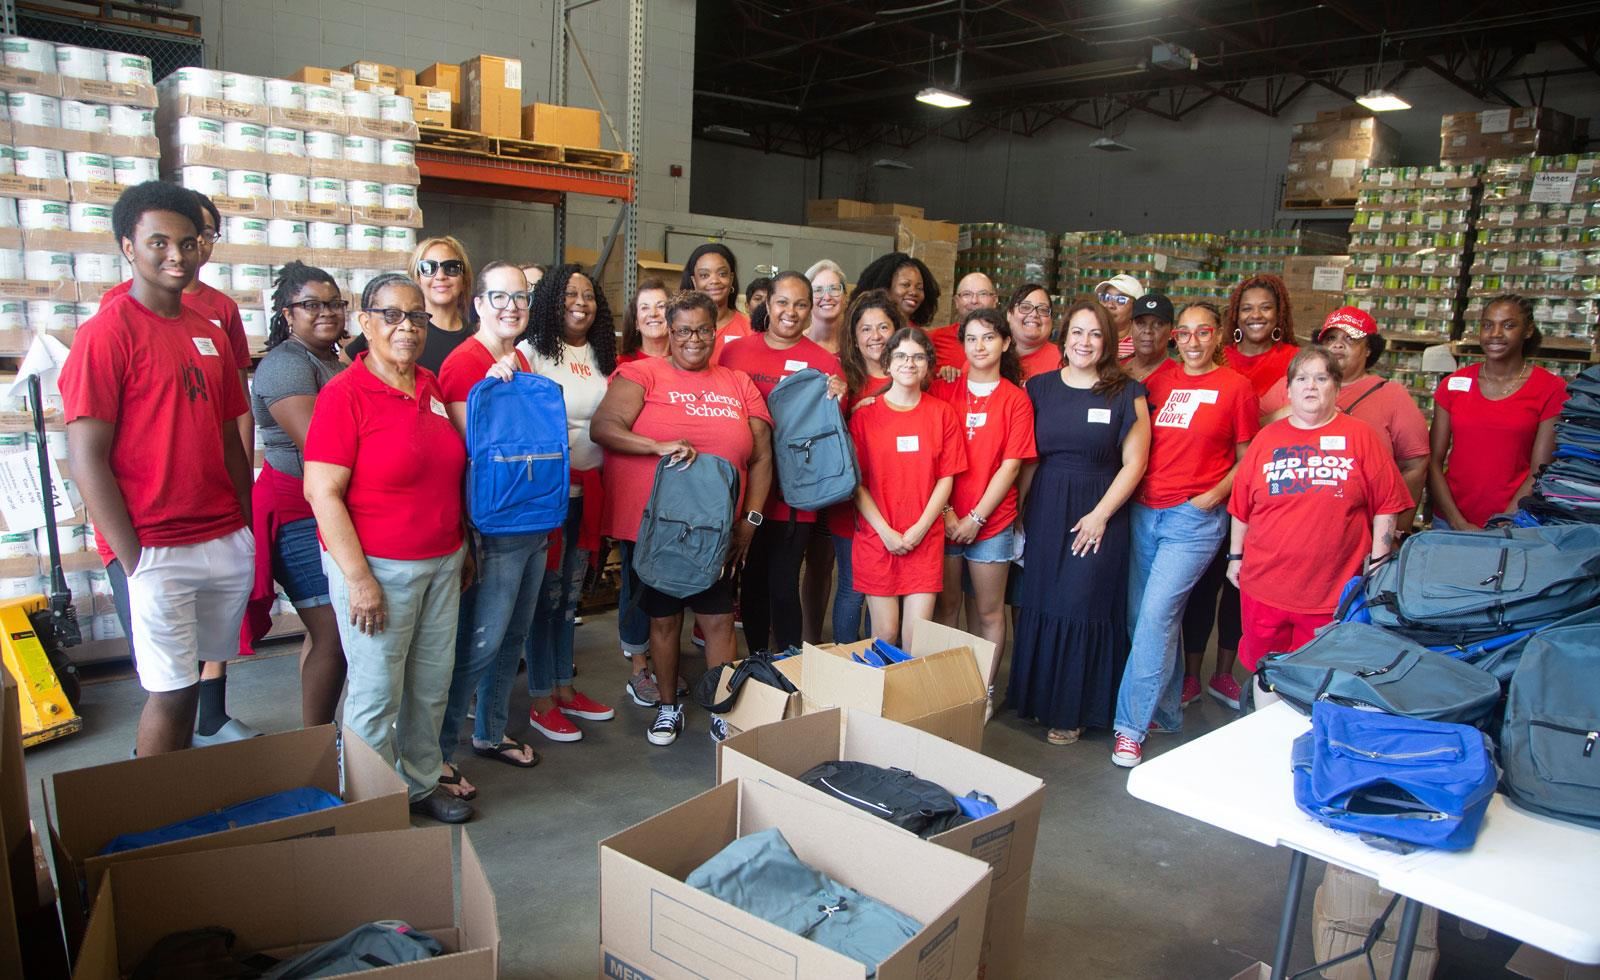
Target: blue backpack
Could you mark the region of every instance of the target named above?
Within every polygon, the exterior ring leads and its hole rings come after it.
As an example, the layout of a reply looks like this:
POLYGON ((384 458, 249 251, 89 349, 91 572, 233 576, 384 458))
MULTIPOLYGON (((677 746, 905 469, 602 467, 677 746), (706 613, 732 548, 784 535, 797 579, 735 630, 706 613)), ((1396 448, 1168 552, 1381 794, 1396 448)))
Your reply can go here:
POLYGON ((859 481, 858 463, 839 401, 827 397, 829 375, 809 367, 780 380, 766 399, 774 421, 773 444, 778 483, 783 501, 796 510, 814 511, 852 498, 859 481))
POLYGON ((711 588, 722 574, 730 546, 740 483, 738 473, 728 460, 702 452, 686 467, 674 464, 664 455, 657 464, 651 492, 641 517, 632 564, 643 583, 667 595, 685 599, 711 588))
POLYGON ((1368 843, 1386 850, 1410 850, 1412 844, 1456 851, 1471 848, 1499 777, 1492 758, 1492 744, 1487 736, 1470 726, 1408 718, 1320 701, 1312 706, 1312 729, 1295 740, 1292 749, 1293 788, 1296 805, 1315 820, 1335 829, 1358 834, 1368 843))
POLYGON ((474 385, 467 398, 467 503, 469 516, 479 533, 490 536, 527 535, 551 530, 565 523, 569 499, 569 451, 565 405, 560 385, 545 377, 518 371, 509 383, 488 377, 474 385))

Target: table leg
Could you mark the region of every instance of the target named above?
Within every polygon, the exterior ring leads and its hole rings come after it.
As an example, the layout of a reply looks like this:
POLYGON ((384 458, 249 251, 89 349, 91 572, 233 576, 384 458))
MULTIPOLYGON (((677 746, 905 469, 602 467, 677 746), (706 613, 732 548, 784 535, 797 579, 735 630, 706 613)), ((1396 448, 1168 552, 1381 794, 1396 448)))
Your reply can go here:
POLYGON ((1297 922, 1298 910, 1307 864, 1307 855, 1300 851, 1291 849, 1291 860, 1288 881, 1284 897, 1278 936, 1271 973, 1271 980, 1282 980, 1286 975, 1297 922))
POLYGON ((1407 977, 1413 953, 1423 907, 1420 902, 1407 898, 1404 905, 1400 927, 1396 940, 1395 953, 1390 972, 1390 980, 1403 980, 1407 977))

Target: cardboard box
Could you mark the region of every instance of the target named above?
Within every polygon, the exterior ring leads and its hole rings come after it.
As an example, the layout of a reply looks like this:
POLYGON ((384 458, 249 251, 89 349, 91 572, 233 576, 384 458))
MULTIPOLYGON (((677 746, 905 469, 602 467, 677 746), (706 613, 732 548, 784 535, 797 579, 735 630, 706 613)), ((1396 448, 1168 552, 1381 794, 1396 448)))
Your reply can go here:
POLYGON ((1536 980, 1600 980, 1600 966, 1570 962, 1544 950, 1523 943, 1506 964, 1507 971, 1536 980))
POLYGON ((319 85, 329 86, 343 90, 353 90, 355 78, 350 72, 307 66, 300 69, 292 75, 288 76, 290 80, 319 85))
POLYGON ((927 838, 930 842, 988 862, 992 870, 983 959, 985 976, 1009 977, 1022 975, 1021 929, 1024 922, 1031 866, 1037 843, 1044 788, 1043 780, 927 733, 859 711, 830 710, 769 724, 726 740, 717 747, 717 781, 742 778, 769 784, 797 795, 811 797, 849 813, 862 812, 799 781, 799 777, 814 766, 831 761, 853 761, 906 770, 960 795, 975 789, 993 797, 1000 809, 997 813, 927 838))
POLYGON ((524 139, 558 145, 588 148, 601 147, 601 118, 598 110, 541 103, 535 103, 522 107, 522 135, 524 139))
POLYGON ((397 87, 401 82, 400 70, 392 65, 367 61, 358 61, 344 67, 343 71, 350 73, 357 82, 367 82, 397 87))
POLYGON ((890 215, 918 219, 926 218, 924 207, 893 203, 877 203, 872 205, 872 215, 890 215))
POLYGON ((486 980, 496 977, 500 941, 495 900, 468 832, 461 834, 461 912, 456 915, 450 828, 437 828, 287 840, 131 862, 117 866, 102 880, 74 976, 78 980, 118 980, 127 974, 163 936, 183 930, 219 925, 237 934, 236 951, 286 958, 333 940, 365 922, 398 918, 440 941, 449 953, 422 963, 366 970, 361 976, 486 980))
POLYGON ((56 773, 49 782, 46 812, 67 935, 76 941, 87 922, 88 904, 109 869, 131 861, 317 834, 346 834, 409 828, 408 787, 393 768, 348 729, 344 729, 342 765, 334 726, 326 725, 237 742, 56 773), (315 786, 342 797, 344 806, 109 856, 99 852, 119 834, 148 830, 272 793, 304 786, 315 786))
POLYGON ((413 100, 413 112, 415 120, 419 125, 449 127, 451 123, 452 98, 448 89, 413 84, 401 86, 399 94, 413 100))
POLYGON ((871 641, 827 647, 805 645, 802 652, 803 698, 807 713, 833 707, 854 708, 920 729, 975 751, 981 751, 988 682, 996 651, 992 643, 940 624, 917 621, 913 630, 914 640, 906 650, 915 659, 880 669, 852 661, 851 654, 870 646, 871 641))
MULTIPOLYGON (((803 711, 802 694, 798 691, 787 693, 771 685, 747 680, 740 688, 737 698, 731 708, 721 716, 728 727, 730 737, 734 737, 758 727, 791 718, 798 718, 803 711)), ((802 680, 801 657, 789 657, 774 664, 777 670, 798 688, 802 680)), ((715 696, 718 703, 727 698, 732 671, 725 671, 720 679, 715 696)), ((721 782, 721 765, 719 753, 718 773, 721 782)))
POLYGON ((310 174, 310 158, 283 155, 275 156, 262 152, 215 146, 193 145, 182 146, 169 138, 161 140, 160 167, 163 174, 174 175, 185 165, 211 166, 223 169, 237 169, 276 173, 310 174))
POLYGON ((0 196, 18 198, 24 198, 59 201, 68 200, 69 190, 68 181, 63 178, 36 178, 13 174, 2 174, 0 178, 0 196))
POLYGON ((168 90, 164 89, 162 99, 157 109, 156 124, 158 131, 167 131, 173 128, 178 117, 193 116, 225 122, 246 122, 266 126, 273 122, 270 107, 229 101, 219 98, 207 98, 185 95, 168 95, 168 90))
POLYGON ((522 137, 521 103, 522 97, 522 64, 520 60, 487 55, 481 55, 461 65, 461 115, 458 121, 458 127, 492 136, 518 139, 522 137))
MULTIPOLYGON (((1364 941, 1368 930, 1389 903, 1394 893, 1381 890, 1372 878, 1329 864, 1323 882, 1316 890, 1313 909, 1313 946, 1318 963, 1357 949, 1364 941)), ((1438 912, 1426 907, 1423 911, 1407 980, 1427 980, 1432 977, 1438 962, 1437 940, 1438 912)), ((1403 898, 1388 920, 1383 934, 1372 950, 1372 958, 1380 976, 1387 976, 1393 961, 1404 902, 1403 898)), ((1321 971, 1325 980, 1365 980, 1370 976, 1364 958, 1359 957, 1321 971)))
POLYGON ((807 202, 806 221, 807 225, 816 225, 831 221, 870 217, 875 213, 873 204, 847 199, 814 199, 807 202))
POLYGON ((48 866, 29 817, 29 800, 23 750, 19 688, 6 668, 0 665, 0 852, 4 861, 4 879, 0 881, 0 975, 50 980, 67 975, 67 959, 48 866))
POLYGON ((321 131, 344 134, 349 132, 351 119, 343 115, 317 112, 304 109, 289 109, 273 107, 268 109, 271 126, 313 131, 321 131))
POLYGON ((9 93, 22 92, 61 97, 63 77, 57 74, 39 72, 8 66, 0 66, 0 89, 9 93))
POLYGON ((749 780, 732 780, 600 842, 601 908, 600 962, 602 976, 672 978, 729 976, 861 978, 868 972, 863 965, 684 884, 687 875, 739 837, 778 827, 802 862, 925 923, 924 929, 877 967, 880 980, 929 977, 972 978, 978 966, 983 909, 988 896, 989 868, 982 862, 917 839, 870 817, 841 812, 826 804, 749 780))
POLYGON ((448 92, 452 103, 457 105, 462 101, 461 78, 461 68, 456 64, 434 63, 416 73, 416 83, 421 86, 442 89, 448 92))

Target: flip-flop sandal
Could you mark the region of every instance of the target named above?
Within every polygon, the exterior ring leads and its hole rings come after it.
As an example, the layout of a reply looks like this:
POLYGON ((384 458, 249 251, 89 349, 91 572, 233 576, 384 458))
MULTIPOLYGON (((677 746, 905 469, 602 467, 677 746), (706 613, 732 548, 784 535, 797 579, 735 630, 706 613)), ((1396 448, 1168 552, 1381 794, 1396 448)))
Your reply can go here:
POLYGON ((533 768, 539 764, 541 757, 538 752, 525 744, 506 738, 496 746, 487 748, 473 745, 473 751, 475 755, 493 760, 519 768, 533 768), (525 762, 505 754, 510 751, 520 750, 527 749, 531 754, 531 758, 525 762))
POLYGON ((1059 745, 1074 744, 1080 739, 1081 729, 1070 730, 1052 729, 1047 732, 1046 739, 1050 744, 1059 745))
MULTIPOLYGON (((446 787, 458 786, 463 783, 463 778, 458 771, 453 774, 442 772, 437 782, 446 787)), ((458 793, 446 790, 453 797, 466 801, 470 801, 476 798, 477 792, 475 788, 465 793, 458 793)))

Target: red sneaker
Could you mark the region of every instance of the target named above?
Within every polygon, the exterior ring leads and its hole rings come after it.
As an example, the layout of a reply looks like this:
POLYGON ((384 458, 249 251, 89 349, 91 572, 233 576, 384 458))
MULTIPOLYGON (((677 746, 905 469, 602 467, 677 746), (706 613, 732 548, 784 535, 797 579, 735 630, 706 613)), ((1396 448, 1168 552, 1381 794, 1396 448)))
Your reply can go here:
POLYGON ((575 691, 570 701, 557 698, 557 704, 561 713, 581 719, 595 721, 606 721, 614 718, 615 713, 613 709, 594 700, 580 692, 575 691))
POLYGON ((1119 767, 1130 768, 1137 766, 1142 760, 1142 744, 1131 739, 1121 734, 1116 734, 1112 762, 1119 767))
POLYGON ((1181 699, 1181 706, 1186 707, 1201 696, 1202 690, 1198 677, 1193 675, 1185 675, 1182 686, 1181 699))
POLYGON ((1217 674, 1211 678, 1208 686, 1210 694, 1221 703, 1235 710, 1241 710, 1242 688, 1231 674, 1217 674))
POLYGON ((541 734, 554 741, 563 742, 576 742, 583 738, 582 732, 564 715, 559 707, 554 707, 542 714, 530 708, 530 725, 541 734))

